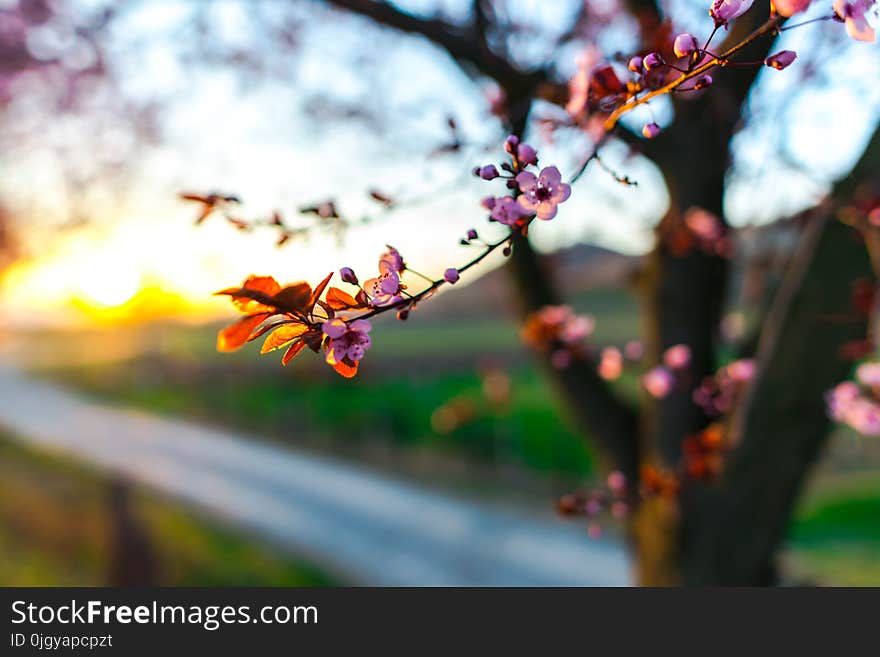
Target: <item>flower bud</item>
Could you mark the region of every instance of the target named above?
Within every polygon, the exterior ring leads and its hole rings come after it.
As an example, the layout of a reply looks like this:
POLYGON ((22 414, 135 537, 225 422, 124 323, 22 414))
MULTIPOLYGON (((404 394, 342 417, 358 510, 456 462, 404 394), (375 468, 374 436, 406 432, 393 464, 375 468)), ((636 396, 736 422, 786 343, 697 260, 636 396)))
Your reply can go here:
POLYGON ((517 159, 522 163, 528 165, 537 165, 538 159, 536 150, 530 145, 523 143, 518 146, 517 151, 517 159))
POLYGON ((795 14, 804 12, 808 9, 812 0, 773 0, 772 5, 775 12, 781 16, 790 17, 795 14))
POLYGON ((665 65, 665 61, 659 53, 653 52, 646 55, 643 59, 643 66, 646 71, 654 70, 665 65))
POLYGON ((505 151, 512 155, 515 153, 516 149, 519 144, 519 138, 515 135, 509 135, 505 142, 505 151))
POLYGON ((714 0, 710 7, 709 14, 715 21, 716 26, 724 25, 745 13, 752 5, 754 0, 714 0))
POLYGON ((352 268, 348 267, 343 267, 339 272, 340 276, 344 282, 349 283, 353 285, 358 285, 359 283, 358 279, 355 273, 352 268))
POLYGON ((693 85, 693 89, 696 90, 704 89, 712 85, 714 79, 709 75, 701 75, 694 80, 693 85))
POLYGON ((633 56, 628 63, 628 69, 635 73, 641 73, 643 68, 643 58, 640 56, 633 56))
POLYGON ((652 139, 656 137, 660 134, 660 127, 656 123, 652 122, 644 125, 642 129, 642 133, 645 138, 652 139))
POLYGON ((779 70, 786 68, 794 62, 797 56, 797 55, 794 51, 784 50, 770 56, 764 60, 764 64, 769 67, 779 70))
POLYGON ((694 53, 699 47, 695 38, 692 34, 686 33, 681 33, 674 39, 673 50, 676 57, 687 57, 694 53))
POLYGON ((397 319, 403 321, 407 320, 409 315, 409 310, 407 309, 403 309, 398 311, 397 315, 397 319))
POLYGON ((444 273, 444 277, 445 281, 451 284, 455 284, 459 280, 460 276, 458 269, 454 268, 448 268, 444 273))
POLYGON ((488 165, 484 166, 478 170, 478 176, 484 180, 492 180, 496 178, 500 175, 497 169, 494 165, 488 165))
POLYGON ((467 231, 467 239, 470 240, 474 240, 478 238, 478 234, 476 230, 472 228, 467 231))

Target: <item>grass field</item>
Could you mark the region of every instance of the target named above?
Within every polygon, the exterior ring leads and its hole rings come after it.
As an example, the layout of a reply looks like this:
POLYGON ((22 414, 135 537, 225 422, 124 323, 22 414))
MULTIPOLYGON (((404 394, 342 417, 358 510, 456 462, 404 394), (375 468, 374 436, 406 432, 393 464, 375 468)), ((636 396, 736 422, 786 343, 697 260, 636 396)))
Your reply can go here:
MULTIPOLYGON (((110 565, 114 560, 114 516, 111 512, 111 482, 103 475, 72 464, 63 457, 23 447, 7 436, 0 435, 0 586, 101 586, 112 582, 110 565)), ((156 585, 231 586, 235 585, 310 586, 331 584, 329 577, 284 552, 255 544, 242 533, 211 523, 171 502, 135 488, 131 493, 130 519, 147 536, 150 558, 156 565, 156 585)))

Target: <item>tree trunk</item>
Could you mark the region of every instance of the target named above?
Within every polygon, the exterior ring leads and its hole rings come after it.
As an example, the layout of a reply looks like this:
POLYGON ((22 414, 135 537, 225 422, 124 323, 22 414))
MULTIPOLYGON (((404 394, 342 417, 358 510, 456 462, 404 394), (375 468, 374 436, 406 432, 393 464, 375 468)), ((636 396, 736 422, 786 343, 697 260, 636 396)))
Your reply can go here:
POLYGON ((871 264, 863 241, 856 231, 835 220, 827 209, 809 225, 763 332, 758 354, 759 371, 749 396, 731 430, 731 437, 739 442, 728 461, 722 480, 718 486, 696 486, 686 492, 681 561, 684 583, 704 585, 769 585, 777 581, 773 558, 783 539, 797 498, 806 475, 824 445, 829 428, 823 395, 837 382, 845 378, 852 364, 841 356, 841 347, 851 341, 865 339, 868 315, 853 306, 854 287, 873 278, 871 264))

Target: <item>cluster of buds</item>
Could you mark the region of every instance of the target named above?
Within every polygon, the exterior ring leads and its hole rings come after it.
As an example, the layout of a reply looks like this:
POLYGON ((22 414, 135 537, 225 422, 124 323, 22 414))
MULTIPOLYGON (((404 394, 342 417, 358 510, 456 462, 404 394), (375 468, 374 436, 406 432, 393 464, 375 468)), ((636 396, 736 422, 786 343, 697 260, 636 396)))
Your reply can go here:
POLYGON ((575 358, 585 357, 586 353, 584 342, 591 334, 595 325, 594 318, 587 316, 577 315, 570 306, 556 305, 545 306, 528 317, 522 330, 522 338, 525 343, 535 349, 549 355, 551 365, 558 369, 567 368, 575 358))
POLYGON ((618 379, 622 374, 627 361, 633 362, 637 362, 641 360, 644 354, 644 349, 641 342, 633 340, 626 343, 622 350, 615 346, 608 346, 602 349, 599 355, 597 371, 600 377, 608 381, 612 381, 618 379))
MULTIPOLYGON (((592 45, 581 59, 578 72, 569 81, 569 100, 566 106, 570 119, 585 130, 595 142, 601 143, 608 132, 614 128, 619 117, 661 94, 700 91, 711 87, 714 81, 712 74, 729 64, 762 66, 782 70, 793 64, 797 57, 795 51, 783 50, 755 62, 731 61, 744 45, 759 36, 773 36, 781 29, 792 29, 813 21, 782 27, 780 17, 789 17, 809 9, 812 0, 775 0, 768 21, 752 35, 720 54, 710 51, 710 44, 720 28, 725 28, 752 8, 753 0, 713 0, 708 12, 715 26, 704 41, 690 33, 677 33, 666 47, 633 56, 627 62, 630 79, 624 80, 616 64, 600 62, 592 45)), ((872 42, 876 36, 868 18, 880 11, 877 0, 834 0, 833 12, 820 20, 834 20, 845 23, 847 32, 853 39, 872 42)), ((642 126, 640 134, 647 139, 654 139, 663 132, 660 126, 653 119, 642 126)))
POLYGON ((716 480, 721 473, 724 463, 724 454, 726 447, 724 443, 724 434, 722 425, 718 423, 712 423, 696 435, 686 438, 682 445, 683 455, 682 464, 687 480, 707 482, 716 480))
POLYGON ((754 377, 755 371, 755 362, 751 359, 740 359, 732 362, 718 370, 714 376, 707 377, 692 392, 694 402, 710 417, 718 417, 731 410, 745 387, 754 377))
POLYGON ((560 514, 567 517, 583 517, 587 519, 587 533, 590 538, 599 538, 602 533, 602 527, 601 520, 605 517, 610 517, 619 521, 626 518, 630 509, 630 494, 625 475, 619 471, 613 471, 606 477, 605 486, 586 491, 577 491, 563 495, 557 502, 557 509, 560 514))
POLYGON ((684 344, 677 344, 666 349, 662 356, 661 363, 648 370, 641 378, 642 386, 651 397, 658 399, 666 397, 675 387, 678 380, 689 367, 691 362, 691 348, 684 344))
POLYGON ((826 399, 829 416, 835 421, 850 427, 862 435, 874 437, 880 436, 880 362, 869 361, 862 364, 856 369, 855 380, 842 382, 826 394, 826 399))

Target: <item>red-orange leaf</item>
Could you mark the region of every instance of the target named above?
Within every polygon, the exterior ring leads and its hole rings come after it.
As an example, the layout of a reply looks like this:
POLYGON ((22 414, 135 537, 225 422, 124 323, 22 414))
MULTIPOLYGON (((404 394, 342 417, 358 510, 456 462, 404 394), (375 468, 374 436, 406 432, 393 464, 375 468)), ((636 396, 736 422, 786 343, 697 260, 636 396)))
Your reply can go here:
POLYGON ((300 340, 293 343, 286 352, 282 358, 281 362, 284 367, 297 355, 305 348, 306 344, 304 341, 300 340))
POLYGON ((261 353, 264 354, 284 346, 303 335, 308 329, 307 325, 300 323, 288 324, 282 326, 270 334, 264 342, 261 349, 261 353))
POLYGON ((313 308, 324 291, 333 275, 333 272, 331 272, 317 285, 311 295, 308 305, 309 309, 313 308))
POLYGON ((272 297, 282 289, 275 279, 269 276, 250 276, 244 283, 241 288, 228 288, 215 294, 232 296, 233 304, 244 314, 272 311, 272 297))
POLYGON ((234 324, 223 329, 218 333, 217 342, 217 350, 220 352, 232 352, 244 345, 253 330, 261 323, 270 316, 270 313, 260 313, 262 314, 251 315, 240 320, 234 324))
POLYGON ((350 308, 355 308, 360 305, 355 298, 350 295, 339 288, 331 287, 327 293, 326 301, 329 306, 335 310, 338 310, 350 308))
POLYGON ((310 298, 312 294, 311 286, 305 282, 298 282, 285 287, 274 295, 274 299, 279 309, 291 312, 306 310, 310 298))
POLYGON ((332 366, 335 371, 345 378, 352 378, 357 374, 359 363, 359 361, 355 361, 351 364, 344 360, 332 364, 332 366))

